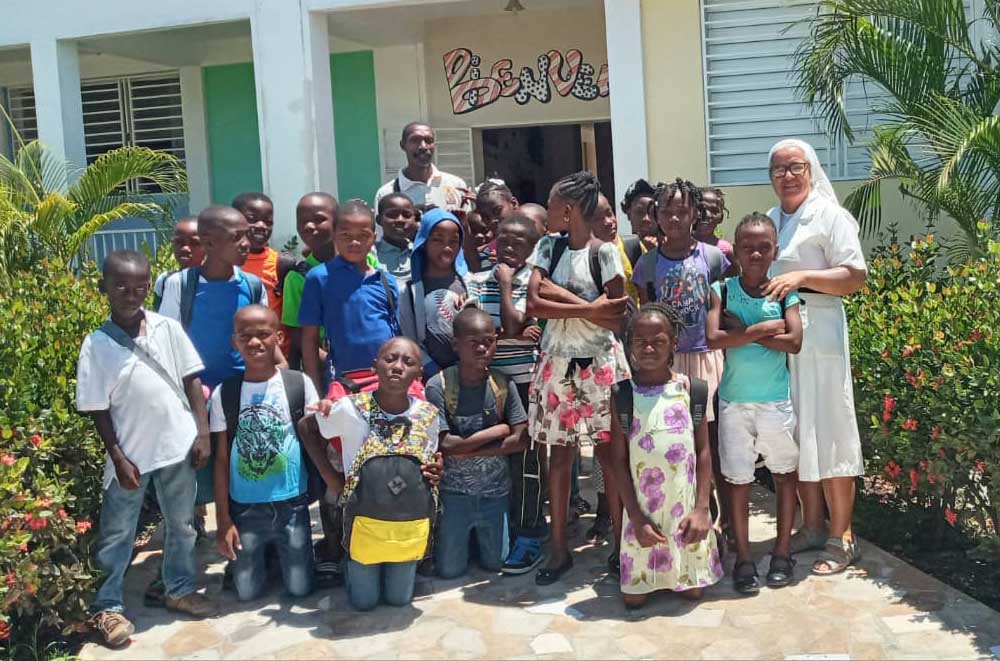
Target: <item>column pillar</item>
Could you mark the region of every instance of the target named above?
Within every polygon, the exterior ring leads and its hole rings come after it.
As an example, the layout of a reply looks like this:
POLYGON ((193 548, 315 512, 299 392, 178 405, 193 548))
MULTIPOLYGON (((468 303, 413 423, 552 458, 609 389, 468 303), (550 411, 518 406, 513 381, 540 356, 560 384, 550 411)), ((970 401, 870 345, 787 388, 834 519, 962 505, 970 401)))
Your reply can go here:
POLYGON ((182 106, 182 118, 184 134, 185 156, 189 193, 189 214, 194 215, 210 204, 211 196, 210 169, 204 103, 204 92, 201 66, 186 66, 179 69, 182 106))
POLYGON ((261 153, 261 163, 264 192, 273 199, 275 207, 275 244, 279 245, 295 234, 295 205, 303 194, 319 189, 336 194, 336 165, 333 135, 333 111, 331 91, 329 46, 325 15, 309 13, 306 9, 292 10, 288 3, 265 0, 254 0, 251 29, 261 153))
MULTIPOLYGON (((638 178, 648 178, 647 122, 644 86, 641 5, 640 0, 605 0, 606 41, 610 84, 609 96, 613 150, 613 167, 615 182, 615 202, 616 210, 630 184, 638 178)), ((623 233, 632 231, 627 219, 619 210, 619 223, 623 233)))
POLYGON ((86 154, 83 123, 78 50, 75 42, 40 39, 31 42, 30 49, 38 131, 39 139, 58 157, 69 165, 59 186, 64 189, 75 179, 86 165, 86 154))

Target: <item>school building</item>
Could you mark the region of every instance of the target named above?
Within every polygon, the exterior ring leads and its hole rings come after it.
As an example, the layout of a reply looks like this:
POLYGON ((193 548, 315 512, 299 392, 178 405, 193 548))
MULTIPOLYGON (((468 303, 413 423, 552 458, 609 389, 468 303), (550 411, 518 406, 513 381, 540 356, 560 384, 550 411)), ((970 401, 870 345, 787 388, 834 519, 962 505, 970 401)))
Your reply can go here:
MULTIPOLYGON (((684 178, 724 186, 733 215, 773 205, 765 155, 778 138, 796 136, 812 142, 845 193, 868 169, 864 148, 830 140, 795 94, 794 53, 808 29, 800 21, 816 12, 817 0, 211 0, 106 0, 82 4, 74 0, 13 0, 0 25, 0 93, 23 138, 38 137, 73 164, 82 164, 120 145, 148 145, 183 157, 191 185, 188 207, 195 211, 212 202, 228 203, 237 192, 262 189, 276 201, 276 240, 294 235, 294 204, 305 191, 320 190, 367 199, 405 163, 397 142, 404 123, 424 119, 438 131, 438 166, 473 183, 493 175, 507 180, 523 200, 543 201, 553 178, 584 166, 595 170, 617 201, 632 180, 684 178)), ((877 123, 861 88, 848 90, 852 121, 860 128, 877 123)), ((11 135, 5 133, 0 149, 13 150, 11 135)), ((135 231, 126 221, 110 233, 135 231)))

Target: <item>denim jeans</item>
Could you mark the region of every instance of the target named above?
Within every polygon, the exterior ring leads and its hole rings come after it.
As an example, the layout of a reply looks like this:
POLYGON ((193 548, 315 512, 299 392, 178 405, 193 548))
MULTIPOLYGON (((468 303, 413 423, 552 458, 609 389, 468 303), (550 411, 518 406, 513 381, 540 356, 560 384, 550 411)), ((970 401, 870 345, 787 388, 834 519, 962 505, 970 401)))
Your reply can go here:
POLYGON ((479 551, 479 566, 488 571, 499 571, 509 550, 508 517, 509 496, 484 497, 442 492, 442 512, 438 521, 434 555, 436 572, 443 578, 454 578, 462 575, 468 570, 470 536, 474 531, 479 551))
POLYGON ((233 567, 234 583, 239 601, 247 601, 259 597, 266 587, 267 571, 265 560, 265 549, 270 542, 277 547, 284 586, 288 593, 297 597, 306 595, 312 590, 313 572, 313 553, 307 494, 295 498, 271 503, 242 504, 230 500, 230 514, 239 534, 242 549, 238 551, 233 567))
POLYGON ((382 601, 393 606, 406 606, 412 601, 418 562, 383 563, 367 565, 348 559, 346 574, 346 584, 349 602, 354 609, 361 611, 371 611, 382 601))
POLYGON ((100 519, 100 526, 96 551, 96 565, 106 575, 91 607, 92 612, 106 611, 123 611, 123 582, 125 574, 131 562, 138 518, 148 486, 152 481, 164 520, 165 530, 162 571, 166 597, 180 598, 196 590, 194 549, 196 538, 193 522, 196 486, 195 471, 186 457, 181 462, 141 475, 139 489, 125 490, 116 480, 104 491, 100 519))

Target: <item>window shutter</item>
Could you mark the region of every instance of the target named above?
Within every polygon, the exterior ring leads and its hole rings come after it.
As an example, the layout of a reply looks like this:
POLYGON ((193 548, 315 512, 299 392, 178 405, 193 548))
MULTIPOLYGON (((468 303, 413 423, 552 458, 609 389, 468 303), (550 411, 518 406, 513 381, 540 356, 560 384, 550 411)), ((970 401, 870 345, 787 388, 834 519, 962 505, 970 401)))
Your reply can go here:
POLYGON ((445 128, 435 129, 436 145, 436 151, 435 162, 438 169, 460 177, 470 186, 475 185, 474 160, 471 128, 445 128))
POLYGON ((122 96, 120 79, 102 79, 100 80, 84 81, 81 85, 81 93, 86 155, 88 165, 104 154, 127 144, 127 119, 122 96))
POLYGON ((7 89, 7 108, 14 128, 25 143, 34 140, 38 137, 34 94, 32 88, 28 87, 20 87, 7 89))

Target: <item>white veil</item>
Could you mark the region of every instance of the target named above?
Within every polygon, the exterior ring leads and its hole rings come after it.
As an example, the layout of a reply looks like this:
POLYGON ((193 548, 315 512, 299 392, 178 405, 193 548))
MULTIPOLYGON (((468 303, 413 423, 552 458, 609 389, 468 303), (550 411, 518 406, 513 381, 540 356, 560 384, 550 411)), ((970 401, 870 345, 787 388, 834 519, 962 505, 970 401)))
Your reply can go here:
POLYGON ((777 151, 791 147, 799 148, 806 157, 810 167, 812 193, 839 206, 839 201, 828 176, 823 168, 816 152, 813 147, 803 140, 792 138, 778 141, 770 150, 768 157, 768 166, 770 167, 772 158, 777 151))

